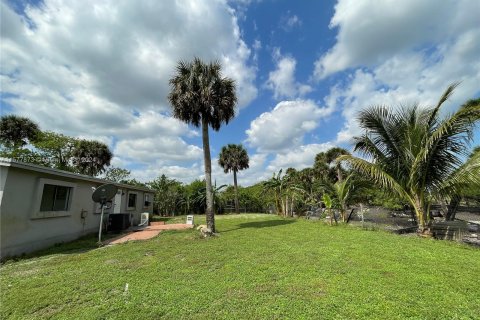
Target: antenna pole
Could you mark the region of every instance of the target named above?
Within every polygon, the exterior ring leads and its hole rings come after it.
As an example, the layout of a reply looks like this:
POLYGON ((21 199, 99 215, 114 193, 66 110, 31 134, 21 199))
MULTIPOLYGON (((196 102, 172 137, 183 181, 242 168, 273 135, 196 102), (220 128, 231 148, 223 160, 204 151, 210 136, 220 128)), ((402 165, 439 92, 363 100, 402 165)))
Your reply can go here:
POLYGON ((101 213, 100 224, 98 238, 98 243, 101 244, 101 238, 103 223, 104 205, 105 207, 104 202, 105 201, 102 201, 101 206, 101 213))

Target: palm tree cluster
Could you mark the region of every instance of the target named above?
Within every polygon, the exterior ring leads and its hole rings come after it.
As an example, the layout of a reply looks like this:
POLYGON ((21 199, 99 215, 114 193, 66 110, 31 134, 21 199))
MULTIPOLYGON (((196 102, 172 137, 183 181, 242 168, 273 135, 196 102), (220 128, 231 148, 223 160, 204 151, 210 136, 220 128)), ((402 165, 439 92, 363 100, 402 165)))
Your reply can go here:
POLYGON ((277 214, 285 216, 302 215, 312 207, 317 207, 324 205, 324 197, 326 193, 331 200, 333 208, 338 209, 344 222, 346 219, 346 211, 348 206, 364 200, 366 195, 363 192, 365 188, 364 180, 346 168, 343 168, 340 162, 335 161, 338 156, 344 154, 350 154, 344 149, 336 147, 323 152, 318 153, 315 158, 315 162, 312 168, 307 167, 299 171, 293 168, 287 168, 285 175, 282 175, 283 170, 281 169, 268 180, 263 182, 264 194, 269 193, 273 195, 273 202, 277 214))

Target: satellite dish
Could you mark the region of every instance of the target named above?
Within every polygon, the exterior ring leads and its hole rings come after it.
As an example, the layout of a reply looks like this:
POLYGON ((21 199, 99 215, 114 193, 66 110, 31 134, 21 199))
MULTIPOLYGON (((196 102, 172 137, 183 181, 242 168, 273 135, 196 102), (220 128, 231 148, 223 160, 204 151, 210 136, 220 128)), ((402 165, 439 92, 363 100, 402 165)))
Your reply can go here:
POLYGON ((92 199, 93 201, 101 204, 101 217, 100 222, 98 240, 99 238, 98 243, 101 244, 101 234, 102 230, 103 220, 104 209, 107 201, 111 200, 116 194, 118 189, 118 187, 113 184, 105 184, 95 189, 92 195, 92 199))
POLYGON ((112 184, 105 184, 101 186, 97 188, 96 188, 92 195, 92 200, 95 202, 100 203, 103 205, 108 201, 110 200, 116 195, 118 188, 116 185, 112 184))

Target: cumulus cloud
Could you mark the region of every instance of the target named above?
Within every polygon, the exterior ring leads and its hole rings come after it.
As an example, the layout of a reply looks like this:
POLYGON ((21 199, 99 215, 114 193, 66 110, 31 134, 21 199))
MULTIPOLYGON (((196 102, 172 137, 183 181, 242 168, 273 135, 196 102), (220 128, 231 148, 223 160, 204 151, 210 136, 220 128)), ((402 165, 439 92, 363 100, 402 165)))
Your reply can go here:
POLYGON ((310 132, 316 128, 320 119, 327 116, 334 111, 330 108, 319 107, 313 100, 296 100, 294 101, 283 101, 277 104, 273 110, 262 114, 251 122, 250 127, 246 132, 247 136, 247 142, 252 146, 263 152, 277 152, 284 149, 298 146, 303 142, 303 138, 306 133, 310 132))
POLYGON ((290 167, 294 168, 298 170, 313 166, 314 161, 315 157, 318 153, 323 152, 335 146, 332 143, 328 142, 327 143, 317 144, 309 144, 297 147, 286 151, 286 152, 277 154, 275 158, 270 162, 267 168, 268 171, 273 172, 277 171, 280 169, 286 169, 290 167))
POLYGON ((346 118, 344 126, 337 136, 337 142, 348 142, 354 136, 360 133, 356 120, 359 111, 367 106, 380 104, 388 106, 397 107, 402 104, 418 103, 422 106, 431 106, 435 104, 448 85, 455 81, 461 81, 460 85, 450 99, 445 103, 444 112, 452 111, 464 102, 480 93, 478 86, 480 79, 480 61, 473 56, 480 50, 480 30, 476 35, 469 33, 459 37, 454 44, 445 49, 445 57, 432 65, 428 56, 422 53, 415 53, 392 57, 372 70, 356 70, 351 76, 346 86, 332 90, 328 99, 336 102, 336 107, 343 105, 342 115, 346 118), (465 38, 476 38, 476 41, 465 41, 465 38))
POLYGON ((321 79, 336 72, 360 65, 372 65, 380 63, 390 56, 406 52, 419 47, 432 46, 434 49, 439 42, 448 42, 454 40, 458 35, 478 28, 478 12, 480 12, 480 3, 466 0, 448 1, 424 0, 426 1, 406 0, 400 2, 392 0, 380 1, 369 0, 360 2, 355 0, 340 0, 335 7, 335 13, 330 22, 329 28, 338 28, 337 41, 335 45, 315 63, 314 77, 321 79))
POLYGON ((140 181, 145 182, 151 181, 155 178, 164 174, 169 178, 174 179, 181 182, 188 183, 196 179, 201 179, 203 170, 198 165, 198 163, 194 163, 193 165, 189 166, 166 165, 161 162, 152 162, 147 165, 131 170, 131 175, 140 181))
POLYGON ((330 28, 338 28, 337 40, 335 45, 315 63, 314 78, 322 79, 336 72, 348 70, 347 77, 330 88, 330 93, 325 99, 326 105, 341 111, 345 121, 342 129, 337 135, 337 143, 349 142, 352 137, 361 133, 355 119, 359 110, 371 105, 397 106, 401 104, 418 103, 425 106, 434 104, 450 83, 461 80, 461 84, 445 107, 445 111, 451 111, 468 99, 480 94, 478 87, 480 79, 480 60, 477 55, 480 50, 480 32, 477 14, 480 9, 480 4, 469 1, 414 1, 409 0, 400 2, 386 1, 381 2, 340 0, 335 7, 335 13, 330 23, 330 28))
POLYGON ((174 67, 179 59, 190 60, 194 55, 206 60, 219 59, 224 66, 223 73, 236 81, 240 108, 246 107, 258 94, 254 83, 256 76, 256 67, 251 65, 252 52, 242 39, 235 13, 225 1, 179 1, 137 2, 46 0, 36 5, 27 5, 22 13, 17 13, 5 2, 0 2, 2 27, 1 39, 2 47, 2 62, 0 66, 2 100, 12 106, 12 112, 27 116, 38 122, 42 129, 53 130, 79 137, 89 137, 108 141, 117 154, 118 163, 129 163, 123 157, 141 162, 157 157, 173 161, 180 157, 184 159, 198 159, 199 148, 184 141, 181 136, 194 136, 198 134, 168 115, 170 109, 166 99, 169 89, 168 80, 174 73, 174 67))
POLYGON ((282 17, 280 24, 281 24, 281 28, 285 30, 286 31, 290 31, 294 28, 296 27, 300 27, 302 25, 302 21, 297 15, 293 14, 289 11, 288 11, 286 15, 282 17))
POLYGON ((3 53, 2 74, 8 74, 18 81, 30 83, 67 96, 81 86, 93 94, 118 105, 132 105, 138 108, 166 107, 165 98, 169 90, 168 80, 174 71, 174 66, 179 59, 190 59, 195 55, 207 60, 220 58, 225 66, 225 73, 236 80, 244 104, 248 103, 257 94, 252 82, 255 77, 255 69, 248 66, 250 51, 241 38, 236 19, 230 8, 220 1, 209 2, 187 1, 170 2, 166 1, 137 4, 132 2, 119 3, 115 1, 96 2, 58 1, 48 0, 39 6, 27 6, 23 18, 2 2, 2 19, 7 20, 2 31, 3 53))
POLYGON ((203 153, 201 148, 193 145, 189 145, 179 137, 154 137, 156 138, 124 139, 118 142, 113 152, 121 157, 139 162, 150 162, 159 159, 165 162, 172 160, 176 162, 181 161, 186 161, 199 160, 203 153))
POLYGON ((273 91, 275 99, 300 97, 312 91, 312 87, 308 85, 297 82, 295 79, 296 59, 290 56, 282 56, 279 49, 277 48, 273 52, 273 57, 276 64, 276 69, 269 73, 268 79, 265 85, 267 88, 273 91))

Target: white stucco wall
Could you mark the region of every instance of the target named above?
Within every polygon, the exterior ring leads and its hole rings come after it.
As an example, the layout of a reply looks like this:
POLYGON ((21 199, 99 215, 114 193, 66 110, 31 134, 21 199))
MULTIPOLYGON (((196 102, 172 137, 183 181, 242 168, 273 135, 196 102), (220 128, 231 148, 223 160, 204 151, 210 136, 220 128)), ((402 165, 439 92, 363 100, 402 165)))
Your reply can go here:
MULTIPOLYGON (((104 183, 103 181, 87 181, 64 176, 12 167, 1 166, 0 189, 0 241, 1 249, 0 253, 2 258, 9 256, 19 255, 48 247, 54 244, 73 240, 88 233, 98 232, 100 215, 95 213, 95 205, 91 198, 92 194, 92 187, 97 187, 104 183), (67 183, 74 184, 74 188, 69 209, 66 216, 40 218, 34 214, 39 212, 40 204, 38 197, 42 179, 49 179, 67 183), (85 216, 82 220, 82 210, 85 216)), ((134 223, 139 223, 141 211, 152 213, 152 205, 146 208, 143 203, 144 191, 137 191, 137 207, 133 210, 127 210, 126 198, 129 189, 122 187, 123 192, 121 213, 133 213, 134 223)))

